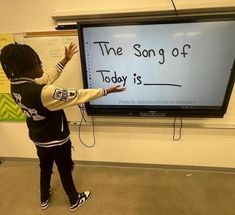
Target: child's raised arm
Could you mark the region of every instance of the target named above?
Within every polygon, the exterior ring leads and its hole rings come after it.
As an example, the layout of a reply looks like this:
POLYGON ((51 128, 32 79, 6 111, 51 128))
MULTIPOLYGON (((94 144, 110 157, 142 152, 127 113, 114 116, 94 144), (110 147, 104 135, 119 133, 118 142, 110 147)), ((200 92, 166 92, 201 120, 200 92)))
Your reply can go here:
POLYGON ((48 110, 53 111, 76 105, 85 103, 91 100, 101 98, 99 97, 105 96, 108 94, 122 92, 126 90, 126 88, 119 85, 112 86, 106 89, 98 88, 100 89, 79 89, 81 90, 73 89, 67 89, 59 88, 53 85, 46 85, 43 89, 41 95, 41 99, 42 103, 48 110))
POLYGON ((58 79, 61 73, 65 66, 72 58, 74 54, 78 52, 77 47, 74 43, 69 43, 71 44, 67 47, 65 47, 65 49, 64 58, 54 67, 49 71, 43 73, 42 77, 35 79, 35 81, 39 84, 50 84, 54 83, 54 81, 58 79))

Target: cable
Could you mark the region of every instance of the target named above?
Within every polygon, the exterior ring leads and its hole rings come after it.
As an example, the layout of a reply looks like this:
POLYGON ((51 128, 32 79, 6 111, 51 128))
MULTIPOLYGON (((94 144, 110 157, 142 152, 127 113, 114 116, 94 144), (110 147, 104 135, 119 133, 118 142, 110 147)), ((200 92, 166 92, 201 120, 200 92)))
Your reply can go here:
POLYGON ((80 122, 82 122, 84 120, 86 123, 85 114, 84 116, 85 112, 85 106, 83 105, 78 105, 78 107, 79 107, 82 118, 80 122))
POLYGON ((173 6, 176 14, 177 16, 178 18, 179 16, 175 5, 174 0, 171 0, 173 6))
POLYGON ((92 128, 93 140, 93 144, 91 145, 84 144, 86 143, 82 140, 81 135, 81 129, 83 121, 87 122, 85 118, 85 106, 83 105, 78 105, 79 108, 81 113, 82 118, 81 119, 79 125, 78 131, 79 139, 82 145, 83 145, 88 148, 91 148, 95 146, 96 142, 95 136, 95 132, 94 119, 92 115, 92 128))
POLYGON ((176 123, 177 117, 174 118, 173 129, 173 140, 176 141, 177 141, 181 139, 182 129, 183 128, 182 117, 180 117, 180 125, 178 133, 179 131, 179 135, 177 139, 176 136, 176 123))

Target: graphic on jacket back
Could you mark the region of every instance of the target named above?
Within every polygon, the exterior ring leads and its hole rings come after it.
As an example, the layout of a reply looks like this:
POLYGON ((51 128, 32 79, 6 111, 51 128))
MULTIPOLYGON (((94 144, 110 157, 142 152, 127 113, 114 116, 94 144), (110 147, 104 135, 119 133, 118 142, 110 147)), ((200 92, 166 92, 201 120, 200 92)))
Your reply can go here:
POLYGON ((13 95, 15 99, 15 100, 17 103, 19 105, 26 116, 26 117, 33 118, 33 120, 38 121, 45 119, 45 117, 44 116, 40 116, 37 111, 36 109, 32 109, 27 107, 22 103, 22 99, 21 95, 17 93, 13 93, 13 95))

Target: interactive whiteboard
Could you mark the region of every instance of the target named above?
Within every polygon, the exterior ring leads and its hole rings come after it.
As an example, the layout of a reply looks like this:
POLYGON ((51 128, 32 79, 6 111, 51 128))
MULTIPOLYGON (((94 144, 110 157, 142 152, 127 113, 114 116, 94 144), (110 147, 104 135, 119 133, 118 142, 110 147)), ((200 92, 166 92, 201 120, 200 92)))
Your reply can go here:
POLYGON ((221 20, 217 21, 209 20, 210 21, 191 22, 169 23, 111 24, 93 24, 79 26, 80 46, 82 56, 83 70, 83 75, 85 87, 92 88, 102 87, 106 88, 114 84, 121 84, 127 88, 127 92, 115 94, 92 101, 87 105, 88 113, 102 115, 108 114, 135 115, 161 113, 168 115, 194 115, 207 116, 212 115, 215 117, 221 116, 226 112, 226 108, 231 92, 233 85, 234 72, 231 72, 235 55, 235 20, 221 20))

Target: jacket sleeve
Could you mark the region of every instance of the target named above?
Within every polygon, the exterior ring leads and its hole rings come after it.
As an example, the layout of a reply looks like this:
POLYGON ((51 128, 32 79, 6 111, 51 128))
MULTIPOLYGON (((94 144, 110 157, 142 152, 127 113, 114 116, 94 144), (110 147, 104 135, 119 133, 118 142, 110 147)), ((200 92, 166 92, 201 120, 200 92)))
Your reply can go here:
POLYGON ((53 85, 47 85, 43 87, 41 94, 41 100, 44 107, 51 111, 55 111, 61 109, 72 106, 85 103, 91 100, 99 98, 105 95, 106 95, 105 90, 100 88, 98 89, 83 89, 79 90, 75 89, 66 89, 57 87, 53 85))
POLYGON ((49 71, 43 73, 42 77, 35 79, 35 81, 39 84, 50 84, 54 83, 55 80, 57 80, 61 73, 64 67, 61 63, 59 63, 49 71))

